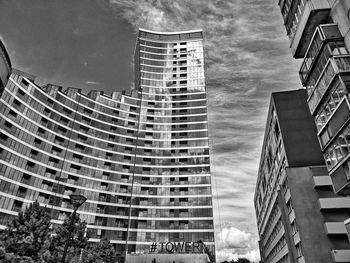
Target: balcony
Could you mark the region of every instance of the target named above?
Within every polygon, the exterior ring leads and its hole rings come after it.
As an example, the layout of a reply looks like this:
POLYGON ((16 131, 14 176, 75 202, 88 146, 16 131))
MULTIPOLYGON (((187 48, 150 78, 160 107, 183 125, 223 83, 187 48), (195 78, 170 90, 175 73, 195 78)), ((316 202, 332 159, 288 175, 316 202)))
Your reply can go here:
POLYGON ((320 76, 315 84, 311 84, 307 87, 309 95, 308 99, 308 103, 311 113, 314 114, 317 107, 325 94, 335 75, 346 72, 350 73, 350 55, 342 55, 338 56, 330 57, 327 62, 325 67, 320 75, 320 76))
MULTIPOLYGON (((337 104, 329 118, 318 134, 321 146, 322 151, 326 151, 326 148, 328 153, 332 147, 338 144, 338 148, 344 148, 345 151, 348 152, 346 143, 344 143, 344 137, 348 137, 349 130, 346 126, 344 130, 344 126, 350 119, 350 106, 347 97, 343 97, 340 103, 337 104), (341 135, 338 134, 341 132, 341 135)), ((328 170, 330 166, 327 162, 328 170)))
MULTIPOLYGON (((316 29, 309 46, 300 69, 299 74, 303 86, 306 82, 314 65, 315 61, 317 61, 320 53, 323 47, 325 42, 328 42, 342 39, 342 36, 339 30, 338 25, 334 24, 324 24, 326 25, 321 25, 316 29)), ((331 50, 327 48, 328 54, 327 60, 331 54, 331 50)))
POLYGON ((328 209, 338 209, 336 210, 343 209, 349 209, 350 207, 350 199, 346 197, 337 197, 335 198, 321 198, 318 200, 319 204, 321 210, 328 209))
POLYGON ((332 182, 330 177, 328 176, 314 176, 313 178, 315 186, 315 188, 319 188, 332 186, 332 182))
POLYGON ((345 250, 345 249, 343 250, 333 250, 331 251, 332 255, 333 261, 339 263, 337 262, 341 262, 345 263, 349 262, 350 254, 350 250, 345 250))
POLYGON ((298 6, 289 12, 288 17, 285 24, 290 41, 291 50, 294 58, 303 58, 306 52, 312 37, 317 26, 321 24, 326 24, 329 19, 330 10, 331 10, 329 2, 326 0, 310 0, 308 1, 299 1, 299 6, 298 6))
POLYGON ((344 235, 346 234, 346 230, 344 222, 325 222, 324 225, 327 235, 344 235))
POLYGON ((335 193, 339 195, 350 195, 350 173, 349 164, 348 160, 345 160, 345 161, 340 164, 342 165, 339 165, 332 171, 330 173, 334 190, 335 193))

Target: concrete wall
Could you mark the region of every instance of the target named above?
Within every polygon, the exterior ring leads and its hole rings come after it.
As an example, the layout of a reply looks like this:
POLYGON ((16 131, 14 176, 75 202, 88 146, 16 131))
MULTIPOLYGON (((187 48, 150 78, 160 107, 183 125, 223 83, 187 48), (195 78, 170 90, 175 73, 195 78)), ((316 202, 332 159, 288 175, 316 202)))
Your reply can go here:
POLYGON ((317 130, 313 119, 310 113, 307 103, 307 94, 305 89, 273 93, 272 96, 276 110, 282 138, 288 164, 289 167, 300 167, 324 165, 324 161, 317 137, 317 130))
POLYGON ((331 16, 334 22, 338 24, 340 32, 344 38, 344 41, 347 48, 350 52, 350 11, 349 13, 350 7, 350 1, 346 0, 341 0, 335 1, 333 0, 331 4, 332 4, 331 16))
MULTIPOLYGON (((297 228, 299 233, 302 246, 303 254, 307 263, 326 263, 333 262, 331 251, 334 249, 350 249, 350 244, 347 239, 346 235, 337 236, 333 238, 327 236, 324 223, 332 218, 331 222, 343 222, 344 218, 342 214, 335 211, 325 213, 331 213, 331 217, 322 213, 318 202, 320 197, 337 197, 331 188, 316 190, 313 177, 318 175, 312 173, 309 167, 300 167, 298 168, 286 168, 288 186, 291 195, 292 203, 296 218, 297 228)), ((327 176, 327 171, 325 167, 323 173, 327 176)), ((322 173, 322 169, 317 171, 322 173)))

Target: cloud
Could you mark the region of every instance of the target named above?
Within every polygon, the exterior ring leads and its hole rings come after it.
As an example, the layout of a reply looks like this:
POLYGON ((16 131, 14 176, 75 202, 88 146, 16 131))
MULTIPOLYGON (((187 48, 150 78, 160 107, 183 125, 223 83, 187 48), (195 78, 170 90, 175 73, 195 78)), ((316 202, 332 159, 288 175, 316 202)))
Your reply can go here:
POLYGON ((224 222, 228 222, 235 227, 229 228, 219 234, 227 237, 222 241, 225 246, 237 245, 241 247, 239 253, 252 257, 257 253, 257 233, 253 203, 253 198, 267 112, 271 92, 292 89, 298 89, 300 85, 297 73, 299 65, 291 57, 281 14, 276 2, 265 0, 212 0, 208 1, 198 0, 175 0, 171 1, 151 0, 110 0, 110 5, 118 17, 122 17, 132 25, 135 33, 139 27, 157 31, 175 31, 197 29, 203 29, 205 38, 204 42, 206 78, 208 97, 209 129, 212 147, 213 194, 216 199, 215 203, 216 229, 224 222), (249 232, 243 232, 238 229, 247 229, 249 232))
POLYGON ((219 239, 218 246, 222 248, 243 248, 247 247, 251 237, 251 234, 240 230, 234 227, 230 227, 228 228, 224 228, 218 235, 219 239))
POLYGON ((240 258, 245 258, 251 261, 252 262, 258 263, 260 259, 260 257, 259 250, 253 250, 243 254, 237 253, 233 250, 220 250, 217 252, 216 259, 217 257, 217 262, 221 262, 226 261, 236 260, 240 258))
POLYGON ((87 81, 84 83, 91 85, 100 85, 100 83, 95 81, 87 81))

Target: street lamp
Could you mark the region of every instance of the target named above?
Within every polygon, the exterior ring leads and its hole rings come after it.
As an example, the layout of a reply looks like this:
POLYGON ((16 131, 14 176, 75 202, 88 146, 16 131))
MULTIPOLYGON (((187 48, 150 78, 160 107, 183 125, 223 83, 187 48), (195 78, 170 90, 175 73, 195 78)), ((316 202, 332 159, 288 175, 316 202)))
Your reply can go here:
POLYGON ((70 200, 74 208, 71 218, 71 222, 70 223, 68 237, 65 245, 64 252, 62 258, 61 263, 65 263, 65 260, 68 248, 70 243, 71 235, 73 228, 74 223, 77 209, 88 199, 84 196, 80 195, 70 195, 70 200))

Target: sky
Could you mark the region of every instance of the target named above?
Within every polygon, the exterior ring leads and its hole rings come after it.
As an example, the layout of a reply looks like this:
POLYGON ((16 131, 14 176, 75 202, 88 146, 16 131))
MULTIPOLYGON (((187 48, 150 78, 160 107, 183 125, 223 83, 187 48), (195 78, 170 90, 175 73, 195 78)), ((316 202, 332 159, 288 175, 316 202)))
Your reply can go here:
POLYGON ((77 87, 86 92, 91 90, 118 91, 132 87, 133 83, 133 55, 138 27, 160 31, 171 31, 203 29, 205 37, 205 60, 206 80, 209 104, 209 128, 212 158, 212 172, 217 253, 218 262, 243 257, 253 260, 258 260, 258 239, 253 200, 254 193, 269 101, 272 92, 301 88, 297 73, 301 61, 293 61, 277 0, 81 0, 0 0, 0 38, 4 43, 9 53, 13 67, 37 76, 36 81, 40 84, 52 83, 66 87, 77 87))

